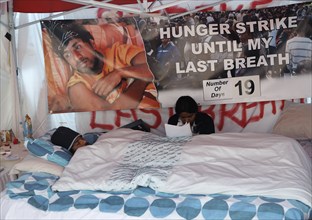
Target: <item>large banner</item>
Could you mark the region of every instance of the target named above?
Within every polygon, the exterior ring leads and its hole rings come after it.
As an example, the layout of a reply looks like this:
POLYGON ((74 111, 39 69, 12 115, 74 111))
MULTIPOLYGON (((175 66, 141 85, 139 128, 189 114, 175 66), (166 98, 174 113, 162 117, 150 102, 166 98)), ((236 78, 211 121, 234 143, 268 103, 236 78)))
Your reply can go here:
POLYGON ((46 72, 48 84, 48 96, 49 110, 51 113, 60 112, 110 110, 144 108, 159 108, 160 104, 157 99, 158 95, 157 90, 154 84, 154 76, 148 65, 143 42, 134 18, 125 18, 116 22, 106 23, 99 19, 85 20, 60 20, 42 21, 43 42, 45 55, 46 72))
POLYGON ((311 97, 312 77, 312 16, 311 3, 306 3, 256 9, 229 11, 202 11, 191 14, 176 15, 171 19, 154 16, 143 18, 139 16, 81 20, 64 20, 42 21, 42 27, 46 72, 48 84, 48 99, 50 113, 145 108, 172 107, 181 95, 190 95, 201 105, 292 99, 311 97))

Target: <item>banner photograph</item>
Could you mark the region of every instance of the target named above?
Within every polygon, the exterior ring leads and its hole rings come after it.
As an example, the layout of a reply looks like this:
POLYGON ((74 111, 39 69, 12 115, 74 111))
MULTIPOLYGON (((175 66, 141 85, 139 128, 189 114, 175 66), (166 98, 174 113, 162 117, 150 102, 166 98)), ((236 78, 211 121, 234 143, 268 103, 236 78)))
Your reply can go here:
POLYGON ((42 21, 42 27, 46 74, 48 83, 48 100, 50 113, 145 108, 172 107, 177 99, 182 95, 190 95, 202 105, 290 99, 311 97, 312 67, 312 21, 311 2, 256 9, 229 11, 204 11, 188 14, 177 14, 169 19, 164 16, 141 16, 83 20, 64 20, 42 21))
POLYGON ((126 18, 121 21, 109 23, 102 23, 101 19, 83 20, 70 20, 42 21, 42 27, 46 74, 48 83, 48 104, 50 113, 108 110, 144 108, 159 108, 160 104, 157 100, 157 91, 153 82, 154 77, 148 66, 143 43, 141 36, 137 29, 133 18, 126 18))
POLYGON ((160 101, 163 107, 172 106, 179 96, 190 94, 203 105, 276 100, 311 97, 311 83, 312 25, 311 2, 305 3, 255 9, 230 11, 218 11, 198 12, 194 14, 176 15, 174 20, 167 21, 163 19, 148 18, 139 22, 145 26, 141 32, 144 40, 150 66, 155 76, 160 101))

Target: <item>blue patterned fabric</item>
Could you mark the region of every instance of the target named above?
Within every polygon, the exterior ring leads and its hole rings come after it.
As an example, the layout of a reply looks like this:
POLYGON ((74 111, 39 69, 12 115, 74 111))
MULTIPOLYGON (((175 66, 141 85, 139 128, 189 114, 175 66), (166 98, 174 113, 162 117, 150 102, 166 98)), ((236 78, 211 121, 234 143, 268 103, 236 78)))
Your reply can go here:
POLYGON ((29 140, 25 142, 25 146, 30 153, 35 156, 55 163, 61 166, 66 166, 69 162, 73 154, 66 149, 65 149, 60 146, 53 145, 51 142, 41 139, 36 139, 34 140, 29 140))
POLYGON ((216 220, 220 219, 245 220, 253 219, 266 220, 270 219, 279 220, 299 220, 312 218, 312 208, 296 200, 289 200, 255 196, 213 194, 209 195, 186 195, 172 194, 157 192, 149 188, 143 187, 138 187, 132 192, 111 192, 89 191, 80 191, 76 190, 61 192, 53 192, 50 187, 59 177, 50 174, 42 173, 25 173, 18 179, 7 184, 7 193, 11 199, 26 199, 29 204, 41 210, 46 211, 65 212, 72 209, 89 209, 101 213, 113 213, 145 219, 151 216, 155 218, 182 219, 207 219, 216 220))
MULTIPOLYGON (((50 130, 43 135, 34 140, 32 139, 27 139, 25 142, 25 146, 30 153, 35 156, 44 159, 48 160, 62 166, 66 166, 69 162, 72 156, 72 153, 66 149, 65 149, 60 146, 54 145, 51 141, 51 137, 54 132, 55 132, 56 128, 50 130)), ((98 138, 102 133, 98 132, 91 132, 83 135, 83 137, 88 143, 89 144, 93 144, 98 138)))
POLYGON ((86 140, 88 144, 94 144, 98 138, 99 136, 103 134, 103 132, 89 132, 91 133, 86 133, 82 135, 85 140, 86 140))

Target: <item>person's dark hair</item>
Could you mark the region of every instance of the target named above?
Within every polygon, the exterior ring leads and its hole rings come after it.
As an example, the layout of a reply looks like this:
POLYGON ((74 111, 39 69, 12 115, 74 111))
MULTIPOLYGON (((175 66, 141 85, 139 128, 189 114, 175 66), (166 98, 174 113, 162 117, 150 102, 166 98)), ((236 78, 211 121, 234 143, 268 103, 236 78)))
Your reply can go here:
POLYGON ((178 115, 179 114, 183 112, 193 113, 197 113, 198 111, 198 105, 194 99, 192 97, 188 96, 181 96, 177 101, 175 107, 175 111, 178 115))
POLYGON ((67 127, 61 126, 56 129, 56 131, 52 134, 51 138, 51 142, 56 145, 60 146, 70 151, 77 138, 81 136, 79 133, 67 127))
POLYGON ((72 21, 58 21, 51 20, 47 21, 43 21, 41 22, 43 27, 47 30, 49 35, 51 39, 52 47, 54 51, 59 57, 63 58, 63 52, 66 47, 70 41, 70 40, 78 38, 82 40, 82 41, 90 44, 90 40, 94 40, 94 39, 90 32, 87 30, 85 28, 82 24, 77 24, 76 22, 72 21))

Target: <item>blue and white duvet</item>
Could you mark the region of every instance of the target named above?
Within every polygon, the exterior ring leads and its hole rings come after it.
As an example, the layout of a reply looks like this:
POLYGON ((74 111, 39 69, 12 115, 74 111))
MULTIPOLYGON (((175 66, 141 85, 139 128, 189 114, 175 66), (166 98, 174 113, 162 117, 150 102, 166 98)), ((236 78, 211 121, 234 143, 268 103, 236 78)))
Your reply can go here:
POLYGON ((299 220, 308 219, 309 213, 311 219, 311 208, 299 201, 290 199, 281 199, 259 196, 229 195, 224 194, 196 195, 161 193, 147 187, 139 187, 131 192, 109 192, 73 190, 64 192, 56 192, 51 190, 51 186, 59 178, 51 174, 43 173, 24 173, 19 179, 8 184, 7 193, 6 197, 2 198, 1 215, 1 219, 129 219, 133 218, 150 219, 154 218, 177 219, 207 219, 216 220, 220 219, 245 220, 257 219, 262 220, 279 220, 286 219, 299 220))
POLYGON ((179 219, 304 219, 311 218, 311 161, 299 144, 295 140, 276 135, 251 133, 247 134, 236 133, 205 135, 201 135, 190 138, 167 138, 139 131, 127 129, 119 129, 102 135, 97 142, 93 145, 79 149, 66 167, 60 178, 42 173, 27 174, 17 181, 10 183, 7 195, 2 198, 1 208, 7 207, 4 218, 12 216, 16 218, 24 216, 12 212, 10 206, 19 209, 18 204, 11 201, 21 201, 32 208, 27 210, 28 216, 32 213, 35 218, 70 219, 119 219, 138 218, 147 219, 156 218, 179 219))

